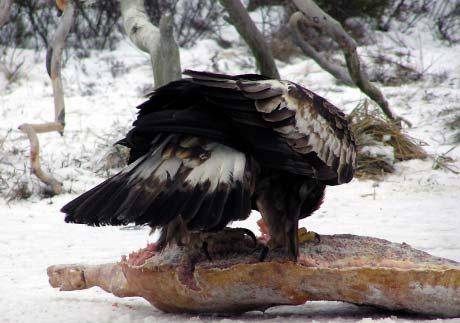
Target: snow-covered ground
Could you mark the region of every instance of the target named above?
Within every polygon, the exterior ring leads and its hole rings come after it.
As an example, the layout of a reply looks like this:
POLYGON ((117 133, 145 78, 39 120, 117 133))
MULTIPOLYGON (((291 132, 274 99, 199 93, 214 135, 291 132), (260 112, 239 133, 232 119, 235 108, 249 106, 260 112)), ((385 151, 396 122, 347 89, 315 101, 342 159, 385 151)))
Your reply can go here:
MULTIPOLYGON (((54 116, 51 84, 45 71, 44 54, 25 50, 15 53, 25 61, 18 81, 9 85, 0 72, 0 256, 3 260, 0 265, 0 322, 165 322, 176 321, 199 322, 215 321, 227 322, 242 321, 261 322, 298 321, 341 322, 345 321, 386 322, 429 319, 421 317, 384 312, 375 309, 338 303, 313 302, 302 306, 272 308, 265 313, 255 312, 231 318, 164 314, 138 298, 118 299, 98 289, 60 293, 47 284, 46 266, 62 263, 99 263, 117 261, 121 255, 140 248, 157 237, 148 235, 149 229, 132 230, 116 227, 89 227, 64 223, 59 210, 62 205, 102 180, 115 170, 103 171, 104 157, 109 151, 109 144, 121 138, 135 117, 135 106, 142 102, 152 82, 152 73, 148 58, 127 41, 122 41, 115 51, 92 52, 89 58, 78 58, 70 52, 63 73, 66 102, 66 127, 64 136, 54 133, 39 135, 43 168, 49 170, 64 183, 66 194, 41 199, 37 191, 38 181, 28 175, 28 140, 16 128, 23 122, 37 123, 52 120, 54 116), (31 184, 32 196, 24 200, 8 200, 23 179, 31 184)), ((302 221, 302 225, 321 234, 346 233, 375 236, 397 242, 403 242, 436 255, 460 261, 460 176, 449 171, 432 169, 433 159, 403 162, 396 165, 396 173, 379 182, 354 180, 348 185, 328 188, 324 206, 310 218, 302 221)), ((389 54, 399 51, 407 53, 407 63, 424 72, 423 79, 414 83, 382 88, 394 110, 414 123, 408 133, 427 143, 426 150, 435 156, 446 152, 454 146, 451 141, 452 132, 444 126, 454 108, 460 109, 460 46, 447 46, 436 40, 426 28, 419 28, 408 35, 395 33, 398 43, 378 34, 375 44, 359 50, 364 56, 382 49, 389 54)), ((279 62, 281 77, 301 83, 348 112, 364 97, 358 90, 336 85, 333 78, 308 59, 295 58, 289 64, 279 62)), ((243 45, 222 51, 212 40, 204 40, 192 48, 181 52, 182 67, 200 70, 217 70, 229 73, 253 72, 254 63, 243 45)), ((254 213, 247 221, 232 224, 257 230, 255 223, 259 216, 254 213)), ((448 156, 459 159, 459 147, 450 152, 448 156)), ((457 161, 451 167, 459 166, 457 161)))

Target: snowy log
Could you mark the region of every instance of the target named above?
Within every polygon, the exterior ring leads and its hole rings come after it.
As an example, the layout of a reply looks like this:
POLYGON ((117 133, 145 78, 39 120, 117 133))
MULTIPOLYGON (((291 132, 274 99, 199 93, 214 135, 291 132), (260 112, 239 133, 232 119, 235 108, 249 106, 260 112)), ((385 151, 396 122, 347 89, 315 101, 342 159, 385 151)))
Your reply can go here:
POLYGON ((262 34, 258 29, 250 17, 247 11, 242 4, 240 0, 220 0, 220 2, 229 14, 230 21, 245 41, 251 50, 256 60, 257 66, 261 74, 272 78, 279 79, 280 77, 270 48, 266 42, 262 34))
POLYGON ((169 312, 210 313, 239 313, 251 310, 263 310, 274 305, 297 305, 316 300, 341 301, 361 305, 369 305, 393 311, 404 311, 444 317, 460 317, 460 263, 446 259, 435 257, 404 244, 397 244, 381 239, 349 235, 322 235, 320 243, 305 243, 300 246, 300 256, 297 263, 272 259, 265 262, 258 262, 259 250, 247 250, 238 254, 221 254, 211 253, 212 261, 203 256, 192 261, 183 248, 175 247, 154 254, 151 247, 123 258, 121 262, 96 266, 74 265, 58 265, 47 268, 51 286, 67 291, 83 289, 97 286, 120 297, 137 295, 144 298, 157 308, 169 312))
POLYGON ((158 28, 151 23, 145 11, 144 0, 120 0, 124 28, 130 39, 139 49, 149 54, 151 59, 152 66, 154 73, 154 79, 155 87, 157 88, 170 82, 181 78, 181 73, 179 49, 174 39, 172 31, 172 17, 168 15, 163 15, 160 22, 160 28, 158 28))
POLYGON ((0 28, 8 22, 11 8, 13 1, 11 0, 0 0, 0 28))
POLYGON ((30 152, 31 168, 31 172, 37 176, 41 181, 49 186, 54 194, 61 194, 63 185, 50 174, 46 174, 40 167, 39 154, 39 143, 37 133, 51 132, 56 131, 62 135, 65 127, 65 110, 64 95, 61 76, 61 62, 62 52, 65 45, 65 40, 75 19, 76 12, 74 3, 72 1, 60 2, 56 2, 63 10, 63 14, 60 19, 57 29, 53 36, 47 51, 46 60, 46 69, 51 79, 53 90, 55 113, 55 118, 54 122, 49 122, 41 124, 31 124, 27 123, 19 126, 20 130, 27 134, 31 145, 30 152))
POLYGON ((357 45, 353 38, 344 30, 341 24, 326 13, 312 0, 293 0, 294 3, 303 14, 305 18, 303 21, 309 25, 320 29, 326 33, 338 43, 344 54, 349 73, 354 84, 363 92, 378 104, 386 116, 391 120, 400 122, 404 121, 407 125, 412 126, 409 121, 395 114, 391 109, 388 102, 379 88, 370 82, 362 69, 359 57, 356 50, 357 45))

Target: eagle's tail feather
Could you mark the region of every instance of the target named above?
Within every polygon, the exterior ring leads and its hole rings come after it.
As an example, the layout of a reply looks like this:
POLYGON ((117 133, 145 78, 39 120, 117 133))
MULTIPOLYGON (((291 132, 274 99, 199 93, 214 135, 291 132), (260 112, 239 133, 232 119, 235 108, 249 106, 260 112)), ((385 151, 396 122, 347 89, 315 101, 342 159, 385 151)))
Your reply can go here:
POLYGON ((170 135, 160 142, 145 155, 134 162, 121 172, 70 202, 61 209, 66 215, 65 221, 93 225, 121 225, 133 222, 137 224, 148 224, 153 227, 166 225, 178 216, 182 217, 190 230, 213 230, 223 228, 229 221, 247 218, 251 210, 250 200, 251 162, 244 154, 221 144, 199 140, 193 141, 190 136, 170 135))

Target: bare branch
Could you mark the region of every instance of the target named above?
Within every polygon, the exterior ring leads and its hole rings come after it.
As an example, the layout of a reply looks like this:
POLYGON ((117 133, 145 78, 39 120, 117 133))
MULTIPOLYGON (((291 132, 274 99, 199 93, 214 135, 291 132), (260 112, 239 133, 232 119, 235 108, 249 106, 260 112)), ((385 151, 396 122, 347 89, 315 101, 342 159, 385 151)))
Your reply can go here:
POLYGON ((51 79, 53 88, 55 112, 55 118, 54 122, 39 124, 23 124, 18 128, 28 135, 31 146, 31 172, 37 176, 41 181, 50 186, 55 195, 62 193, 62 184, 50 175, 43 172, 40 166, 39 157, 39 142, 36 134, 40 133, 56 131, 62 135, 65 124, 65 111, 64 96, 61 75, 61 59, 66 37, 74 21, 76 13, 75 7, 73 1, 66 1, 63 13, 56 31, 53 36, 47 51, 46 64, 47 71, 51 79))
POLYGON ((220 0, 220 3, 224 6, 228 13, 232 24, 234 25, 238 32, 243 38, 250 48, 256 60, 258 68, 263 75, 274 78, 279 79, 280 77, 270 48, 265 41, 263 36, 250 17, 247 11, 242 4, 240 0, 220 0))
POLYGON ((348 70, 353 81, 362 91, 379 105, 386 116, 391 120, 400 122, 403 121, 411 127, 411 123, 401 117, 395 115, 390 108, 388 102, 378 87, 371 83, 361 69, 359 57, 356 51, 357 45, 353 38, 346 33, 341 24, 334 19, 317 6, 315 2, 311 0, 292 0, 305 17, 305 22, 309 25, 321 29, 334 39, 339 45, 344 53, 345 58, 348 70))
MULTIPOLYGON (((62 183, 58 181, 50 175, 45 173, 40 167, 39 154, 39 143, 37 135, 33 125, 29 124, 22 124, 19 128, 22 132, 26 133, 30 142, 30 153, 31 169, 31 173, 35 174, 41 181, 49 186, 55 194, 60 194, 62 191, 62 183)), ((44 124, 39 125, 41 132, 59 131, 63 131, 63 126, 59 123, 54 122, 50 123, 44 124)))
POLYGON ((141 50, 150 55, 154 74, 155 87, 159 87, 181 77, 179 50, 172 33, 172 19, 170 16, 162 17, 162 21, 160 21, 160 29, 153 25, 150 21, 145 11, 144 0, 121 0, 121 10, 124 27, 131 41, 141 50))
POLYGON ((65 40, 75 19, 76 11, 73 2, 68 1, 61 17, 56 31, 50 43, 47 53, 46 64, 48 73, 52 81, 55 109, 55 122, 60 122, 64 127, 65 123, 65 111, 64 96, 61 75, 61 62, 62 52, 65 45, 65 40))
POLYGON ((306 19, 301 12, 295 12, 290 18, 289 22, 289 26, 291 31, 291 35, 294 41, 302 50, 306 55, 316 61, 320 67, 321 67, 343 83, 349 86, 354 87, 356 86, 350 76, 348 70, 329 61, 305 41, 302 38, 301 33, 298 26, 301 21, 305 22, 306 19))
POLYGON ((9 17, 11 6, 13 1, 11 0, 0 0, 0 27, 1 27, 7 23, 9 19, 9 17))

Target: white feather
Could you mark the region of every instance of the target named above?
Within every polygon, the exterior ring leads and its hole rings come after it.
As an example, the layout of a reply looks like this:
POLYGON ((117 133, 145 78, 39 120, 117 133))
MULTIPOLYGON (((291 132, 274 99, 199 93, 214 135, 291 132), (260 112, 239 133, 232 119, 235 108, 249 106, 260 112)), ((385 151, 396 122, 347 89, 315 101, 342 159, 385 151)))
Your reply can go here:
POLYGON ((151 153, 151 156, 150 156, 144 160, 141 158, 139 159, 141 163, 129 177, 129 183, 137 179, 144 180, 150 177, 157 169, 162 163, 164 161, 161 157, 161 154, 152 155, 151 153))
POLYGON ((320 144, 320 140, 319 136, 316 133, 312 132, 314 133, 309 134, 309 138, 308 145, 314 148, 313 149, 313 150, 318 153, 318 149, 320 144))
POLYGON ((230 183, 237 178, 242 178, 244 171, 244 167, 246 160, 244 154, 224 145, 217 145, 211 152, 210 157, 200 165, 192 169, 185 181, 186 182, 190 183, 190 185, 195 186, 200 183, 203 183, 208 180, 211 182, 209 190, 214 190, 218 184, 223 182, 230 183))
POLYGON ((154 171, 153 177, 157 178, 160 181, 165 181, 168 177, 168 176, 172 178, 176 176, 178 171, 182 165, 182 160, 176 157, 171 159, 166 160, 159 166, 155 172, 154 171))

